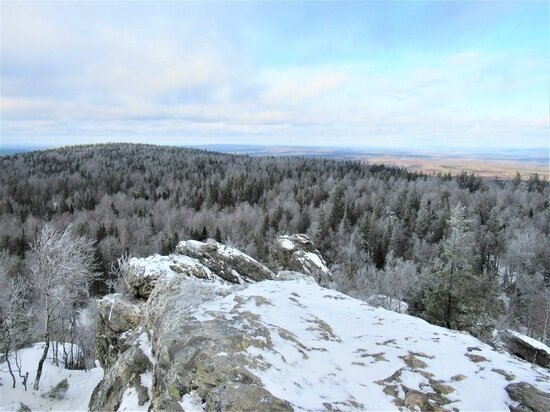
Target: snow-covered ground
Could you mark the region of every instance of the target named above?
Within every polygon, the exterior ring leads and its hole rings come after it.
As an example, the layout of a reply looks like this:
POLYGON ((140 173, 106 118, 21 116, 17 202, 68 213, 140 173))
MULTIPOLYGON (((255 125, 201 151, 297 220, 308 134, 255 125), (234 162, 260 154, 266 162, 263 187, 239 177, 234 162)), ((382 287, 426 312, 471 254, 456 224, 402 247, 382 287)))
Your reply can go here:
POLYGON ((432 325, 420 319, 378 308, 334 291, 322 288, 305 279, 283 281, 265 281, 249 285, 245 288, 233 287, 232 293, 200 305, 194 314, 197 320, 205 321, 221 313, 235 325, 246 327, 246 317, 237 313, 253 313, 269 331, 272 346, 261 347, 251 346, 247 349, 248 355, 259 360, 260 367, 250 371, 260 378, 265 388, 275 396, 288 401, 298 410, 324 410, 327 404, 344 410, 396 410, 396 402, 405 398, 404 388, 443 396, 449 402, 445 407, 463 410, 508 410, 508 405, 513 404, 505 389, 509 383, 522 381, 530 383, 544 391, 550 391, 550 372, 492 348, 467 334, 452 331, 432 325))
MULTIPOLYGON (((319 286, 311 278, 285 271, 278 281, 269 281, 233 286, 209 283, 209 287, 231 293, 209 294, 209 298, 193 307, 193 318, 204 322, 221 317, 244 331, 251 330, 246 323, 255 318, 268 330, 269 336, 249 336, 258 342, 263 341, 266 345, 252 345, 242 350, 253 360, 247 367, 275 397, 288 401, 297 410, 395 410, 406 398, 405 391, 414 390, 434 397, 449 410, 506 410, 514 404, 504 388, 512 382, 527 382, 546 392, 550 392, 550 371, 493 349, 469 335, 437 327, 417 318, 370 306, 364 302, 319 286)), ((19 383, 16 389, 11 389, 11 380, 5 363, 0 365, 0 411, 17 410, 21 401, 33 410, 86 411, 93 390, 103 376, 103 370, 97 367, 89 371, 71 371, 56 366, 48 359, 45 364, 40 391, 32 391, 32 384, 42 345, 38 344, 21 351, 24 371, 29 371, 28 392, 19 383), (63 399, 53 400, 41 396, 64 378, 68 378, 69 388, 63 399)), ((124 392, 118 411, 148 410, 150 401, 140 407, 136 390, 130 387, 124 392)), ((202 410, 202 405, 197 393, 191 392, 183 396, 179 404, 187 411, 202 410)), ((157 365, 146 332, 141 332, 136 342, 153 364, 157 365)), ((148 372, 141 375, 141 381, 151 394, 152 374, 148 372)))
POLYGON ((43 343, 38 343, 20 351, 23 374, 30 372, 26 392, 19 379, 16 388, 12 389, 12 381, 6 362, 0 363, 0 411, 13 411, 18 409, 21 402, 28 406, 33 412, 38 411, 87 411, 90 397, 93 390, 103 376, 103 371, 99 366, 87 371, 79 370, 68 370, 54 364, 51 359, 51 349, 47 359, 44 363, 43 371, 40 383, 40 388, 37 392, 32 389, 37 366, 43 350, 43 343), (62 399, 52 399, 41 396, 65 378, 69 381, 69 387, 62 399))

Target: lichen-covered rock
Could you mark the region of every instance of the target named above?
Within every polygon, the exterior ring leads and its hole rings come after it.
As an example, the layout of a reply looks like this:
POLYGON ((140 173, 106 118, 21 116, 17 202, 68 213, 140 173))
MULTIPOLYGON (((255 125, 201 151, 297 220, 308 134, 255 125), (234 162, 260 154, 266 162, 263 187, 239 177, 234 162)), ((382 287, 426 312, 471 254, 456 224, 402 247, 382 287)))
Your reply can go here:
POLYGON ((128 260, 122 269, 122 276, 126 287, 135 297, 145 299, 149 296, 159 278, 172 276, 175 274, 183 274, 188 277, 217 281, 220 277, 211 272, 210 269, 194 258, 180 254, 172 254, 167 256, 155 255, 144 258, 132 258, 128 260))
POLYGON ((191 240, 180 242, 175 249, 179 253, 196 259, 205 266, 222 278, 232 283, 241 283, 253 281, 260 281, 274 278, 274 274, 264 265, 255 260, 249 256, 233 248, 226 246, 211 239, 206 242, 202 242, 191 240))
POLYGON ((138 325, 142 317, 142 313, 139 301, 128 296, 116 293, 118 294, 107 295, 101 299, 98 300, 97 304, 99 317, 104 320, 104 324, 108 325, 109 329, 117 333, 121 333, 134 328, 138 325))
POLYGON ((206 409, 214 411, 241 412, 248 412, 265 411, 280 412, 293 411, 292 406, 287 402, 276 398, 263 387, 255 384, 230 383, 226 383, 211 390, 207 396, 206 401, 206 409))
POLYGON ((506 389, 511 399, 519 403, 519 405, 512 407, 516 410, 535 412, 545 412, 550 411, 550 394, 542 391, 530 384, 525 382, 509 384, 506 389))
POLYGON ((89 411, 116 411, 122 401, 125 393, 129 389, 133 390, 138 394, 145 392, 147 401, 149 397, 147 385, 144 385, 145 375, 152 373, 153 366, 148 357, 141 348, 136 345, 130 347, 123 353, 119 357, 115 363, 110 368, 106 370, 104 378, 94 390, 92 394, 89 406, 89 411))
POLYGON ((547 368, 550 368, 550 348, 542 343, 532 338, 511 330, 502 330, 498 332, 498 339, 507 351, 519 357, 528 361, 547 368))
POLYGON ((304 234, 296 234, 292 235, 283 235, 278 237, 273 246, 271 253, 274 260, 280 266, 282 270, 287 270, 294 271, 314 276, 317 279, 321 279, 329 275, 330 271, 325 261, 309 237, 304 234))
POLYGON ((195 278, 218 283, 228 283, 237 284, 274 278, 274 274, 267 267, 248 256, 237 250, 211 240, 204 242, 190 240, 181 242, 177 245, 176 253, 166 256, 155 255, 145 258, 130 258, 122 268, 122 276, 127 290, 138 298, 147 299, 155 286, 158 279, 178 275, 183 275, 187 278, 195 278))
POLYGON ((96 347, 96 356, 103 368, 107 368, 113 364, 121 353, 127 348, 127 341, 131 334, 127 332, 137 327, 142 318, 142 312, 140 307, 143 303, 130 296, 119 294, 108 295, 97 301, 98 313, 98 321, 95 339, 96 347))
MULTIPOLYGON (((200 306, 207 305, 209 301, 222 298, 230 293, 230 289, 212 286, 200 281, 187 280, 184 288, 176 286, 183 280, 176 277, 160 280, 148 301, 146 316, 146 325, 148 329, 155 330, 152 341, 153 349, 158 359, 158 365, 155 374, 154 398, 164 398, 169 397, 175 401, 180 401, 184 395, 194 391, 212 407, 222 405, 222 410, 253 410, 258 401, 262 402, 266 410, 284 410, 285 403, 274 397, 261 387, 261 382, 250 370, 257 367, 265 367, 256 358, 247 356, 247 350, 251 348, 267 348, 272 344, 269 332, 253 313, 241 313, 236 310, 243 303, 238 299, 234 301, 233 312, 236 318, 233 322, 228 322, 224 313, 217 313, 198 315, 196 309, 200 306), (234 387, 239 387, 243 391, 235 391, 234 387), (164 320, 171 319, 170 323, 164 320)), ((260 305, 268 303, 259 296, 255 302, 260 305)))

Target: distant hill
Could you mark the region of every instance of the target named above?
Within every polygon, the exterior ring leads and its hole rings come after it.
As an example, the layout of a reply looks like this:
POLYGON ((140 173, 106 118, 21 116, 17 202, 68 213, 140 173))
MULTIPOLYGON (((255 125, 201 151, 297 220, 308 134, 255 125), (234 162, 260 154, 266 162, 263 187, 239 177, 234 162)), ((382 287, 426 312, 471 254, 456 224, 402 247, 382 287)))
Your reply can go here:
POLYGON ((13 154, 30 152, 44 149, 47 147, 43 146, 23 146, 1 145, 0 143, 0 156, 13 154))
POLYGON ((513 178, 517 172, 526 177, 536 173, 542 176, 550 177, 550 154, 548 148, 510 149, 478 149, 474 150, 442 149, 420 150, 381 148, 353 148, 331 147, 250 145, 214 144, 196 147, 211 151, 239 154, 248 154, 254 156, 291 156, 318 157, 345 160, 353 160, 377 164, 385 164, 393 166, 405 167, 414 172, 459 174, 464 171, 488 177, 513 178))

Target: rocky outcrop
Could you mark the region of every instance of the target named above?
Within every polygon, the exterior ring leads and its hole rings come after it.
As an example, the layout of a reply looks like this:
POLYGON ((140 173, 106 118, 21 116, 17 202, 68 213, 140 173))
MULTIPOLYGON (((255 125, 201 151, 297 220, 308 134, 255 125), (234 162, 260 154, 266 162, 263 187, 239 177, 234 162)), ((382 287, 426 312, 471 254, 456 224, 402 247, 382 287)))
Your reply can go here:
MULTIPOLYGON (((158 371, 153 396, 163 398, 169 397, 179 402, 184 395, 194 391, 213 410, 229 410, 257 410, 259 400, 266 410, 287 410, 291 409, 285 402, 274 397, 262 387, 261 382, 250 370, 262 366, 258 359, 247 356, 246 351, 251 348, 261 348, 272 347, 271 338, 268 330, 257 317, 250 313, 241 313, 237 311, 239 304, 238 298, 229 314, 239 318, 229 323, 225 313, 212 312, 199 315, 199 307, 212 300, 223 299, 230 296, 231 290, 226 288, 215 288, 203 282, 188 280, 184 288, 178 287, 183 279, 176 276, 159 282, 151 295, 147 309, 145 323, 148 330, 155 330, 152 343, 153 351, 158 359, 158 371)), ((260 296, 256 304, 263 304, 260 296)))
POLYGON ((313 276, 317 279, 322 279, 330 275, 330 271, 325 261, 309 237, 304 234, 296 234, 292 235, 281 235, 275 242, 271 253, 274 260, 280 267, 283 270, 295 271, 313 276))
POLYGON ((142 302, 130 296, 119 294, 111 294, 97 301, 98 313, 98 320, 95 343, 96 343, 96 356, 101 365, 104 369, 109 367, 117 360, 119 353, 123 352, 129 347, 127 341, 132 336, 132 332, 142 320, 142 312, 141 310, 142 302))
POLYGON ((506 388, 506 390, 512 400, 518 402, 518 405, 512 406, 511 410, 519 412, 545 412, 550 411, 550 394, 541 391, 531 384, 523 382, 510 384, 506 388))
POLYGON ((503 330, 498 332, 498 340, 501 346, 503 346, 505 350, 525 360, 550 369, 550 348, 542 343, 532 338, 511 330, 503 330))
POLYGON ((123 400, 125 393, 135 393, 139 405, 143 405, 150 400, 150 390, 147 375, 152 375, 153 367, 152 363, 139 346, 130 346, 125 352, 124 351, 112 366, 107 369, 103 379, 93 392, 90 400, 89 409, 92 411, 116 411, 123 400))
POLYGON ((196 259, 214 273, 224 279, 232 283, 243 283, 253 281, 260 281, 274 278, 274 274, 267 267, 245 254, 235 249, 226 246, 211 239, 204 243, 192 240, 180 242, 176 248, 177 252, 191 257, 196 259))
POLYGON ((131 258, 122 268, 123 283, 129 295, 113 294, 98 300, 99 321, 96 336, 96 351, 99 362, 106 371, 105 377, 93 393, 90 410, 114 410, 129 397, 136 396, 139 404, 149 402, 155 410, 177 409, 184 396, 192 392, 214 408, 220 405, 225 409, 250 410, 259 402, 274 410, 288 409, 285 403, 271 396, 253 375, 246 371, 243 356, 237 353, 251 343, 246 331, 232 331, 228 323, 222 320, 205 324, 195 321, 186 324, 188 318, 184 314, 193 312, 192 307, 205 301, 213 285, 243 284, 276 277, 267 267, 241 252, 210 240, 206 242, 188 241, 180 242, 175 253, 168 256, 155 255, 147 258, 131 258), (155 332, 154 349, 143 327, 155 332), (149 373, 151 382, 148 388, 142 382, 149 373), (228 359, 217 356, 224 351, 228 354, 228 359), (153 386, 153 365, 156 365, 155 382, 153 386), (163 332, 171 325, 177 328, 163 332), (152 355, 154 350, 159 360, 152 355))
MULTIPOLYGON (((500 410, 520 404, 504 388, 510 383, 528 382, 542 391, 550 390, 550 372, 494 350, 470 336, 428 324, 420 319, 372 307, 364 302, 322 287, 308 274, 283 270, 276 275, 248 256, 218 243, 181 242, 173 255, 130 260, 122 272, 129 294, 111 295, 99 300, 98 356, 106 374, 96 388, 89 405, 91 411, 118 410, 180 411, 184 410, 229 411, 350 410, 412 408, 424 410, 471 409, 500 410)), ((309 252, 314 253, 306 238, 298 236, 309 252)), ((284 255, 291 261, 294 254, 284 255)))
POLYGON ((207 242, 202 242, 190 240, 180 242, 176 248, 176 253, 166 256, 155 255, 147 258, 131 258, 122 268, 125 287, 136 297, 146 299, 150 294, 159 278, 172 276, 176 274, 182 274, 187 278, 194 278, 214 282, 238 284, 269 279, 273 279, 275 275, 267 267, 239 251, 209 239, 207 242))

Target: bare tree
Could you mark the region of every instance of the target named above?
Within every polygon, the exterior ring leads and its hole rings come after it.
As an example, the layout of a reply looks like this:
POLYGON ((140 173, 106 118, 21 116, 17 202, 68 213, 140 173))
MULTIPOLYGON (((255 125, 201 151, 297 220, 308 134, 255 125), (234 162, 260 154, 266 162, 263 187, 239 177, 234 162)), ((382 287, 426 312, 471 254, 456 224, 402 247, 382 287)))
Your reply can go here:
POLYGON ((86 237, 73 234, 70 226, 61 232, 46 224, 31 245, 29 258, 32 280, 38 299, 38 307, 42 324, 41 331, 45 344, 43 353, 39 361, 33 388, 38 390, 43 367, 54 333, 53 329, 55 322, 67 316, 75 313, 78 305, 87 295, 87 287, 94 275, 93 241, 86 237))
POLYGON ((7 364, 8 370, 12 378, 14 389, 16 385, 16 380, 14 368, 11 362, 11 358, 15 360, 15 367, 22 382, 26 390, 26 375, 22 375, 18 349, 24 344, 27 339, 28 324, 26 314, 26 310, 27 301, 26 296, 28 287, 25 283, 23 278, 19 277, 9 276, 4 267, 0 265, 0 283, 2 286, 0 289, 0 345, 7 364))

